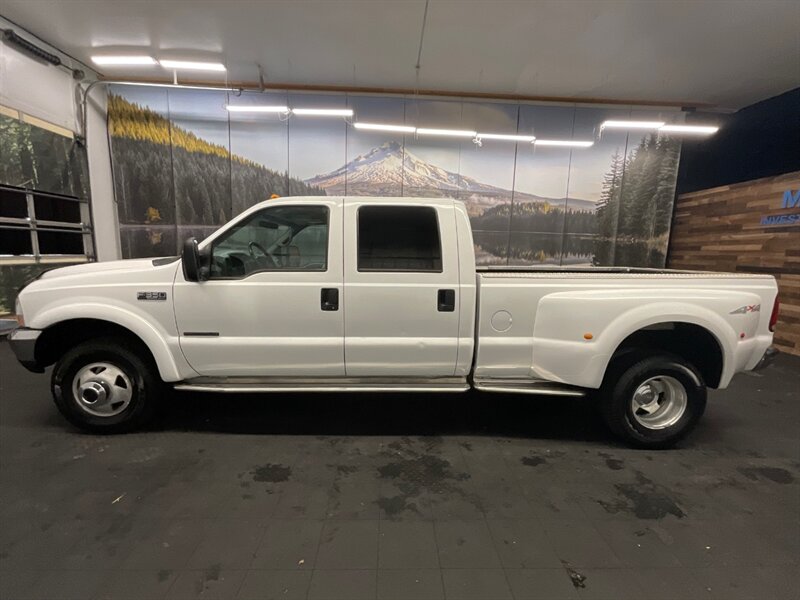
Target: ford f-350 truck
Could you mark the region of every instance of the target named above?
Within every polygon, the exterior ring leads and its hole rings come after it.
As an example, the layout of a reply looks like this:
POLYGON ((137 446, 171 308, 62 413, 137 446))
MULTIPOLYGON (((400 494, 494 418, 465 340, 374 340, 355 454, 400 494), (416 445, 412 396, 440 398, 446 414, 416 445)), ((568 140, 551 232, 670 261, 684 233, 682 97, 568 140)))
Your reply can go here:
POLYGON ((726 388, 734 374, 768 363, 778 307, 776 282, 771 276, 622 268, 476 268, 469 217, 462 202, 444 198, 290 197, 264 202, 247 210, 201 242, 187 240, 181 257, 94 263, 47 271, 20 291, 16 309, 21 325, 9 338, 20 363, 37 372, 53 364, 52 390, 57 407, 70 422, 92 432, 116 432, 140 427, 156 410, 165 383, 177 389, 210 392, 461 392, 473 388, 487 392, 594 396, 610 429, 633 445, 664 448, 691 431, 705 409, 707 387, 726 388))

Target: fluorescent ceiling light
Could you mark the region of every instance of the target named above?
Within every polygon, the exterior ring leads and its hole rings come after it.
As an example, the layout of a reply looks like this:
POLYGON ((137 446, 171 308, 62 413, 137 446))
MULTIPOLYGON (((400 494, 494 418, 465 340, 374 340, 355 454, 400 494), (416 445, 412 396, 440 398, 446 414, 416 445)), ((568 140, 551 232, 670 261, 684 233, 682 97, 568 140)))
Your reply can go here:
POLYGON ((720 128, 716 126, 682 125, 664 125, 658 130, 663 132, 705 135, 710 135, 716 133, 720 128))
POLYGON ((417 128, 411 126, 371 123, 357 122, 353 124, 356 129, 382 131, 386 131, 410 133, 414 133, 417 128))
POLYGON ((354 113, 352 109, 324 109, 302 108, 294 108, 290 111, 295 115, 318 116, 353 116, 354 113))
POLYGON ((657 129, 662 127, 666 124, 662 121, 639 121, 617 120, 607 120, 601 124, 601 129, 606 128, 637 129, 657 129))
POLYGON ((435 135, 459 137, 474 137, 477 135, 477 131, 462 130, 440 129, 418 128, 416 131, 417 134, 428 135, 435 135))
POLYGON ((550 140, 536 139, 533 143, 538 146, 549 146, 572 147, 588 148, 592 146, 594 142, 592 141, 564 140, 550 140))
POLYGON ((153 65, 157 64, 156 60, 149 56, 92 56, 91 59, 95 64, 102 65, 126 66, 141 65, 153 65))
POLYGON ((532 142, 536 139, 535 136, 527 135, 494 134, 488 133, 478 133, 476 137, 482 140, 487 139, 502 140, 513 141, 532 142))
POLYGON ((259 113, 285 113, 289 112, 289 108, 285 106, 257 105, 226 105, 225 109, 230 112, 259 113))
POLYGON ((168 69, 181 70, 190 70, 217 71, 222 72, 226 71, 226 67, 222 63, 206 62, 183 61, 173 60, 160 60, 159 62, 161 66, 168 69))

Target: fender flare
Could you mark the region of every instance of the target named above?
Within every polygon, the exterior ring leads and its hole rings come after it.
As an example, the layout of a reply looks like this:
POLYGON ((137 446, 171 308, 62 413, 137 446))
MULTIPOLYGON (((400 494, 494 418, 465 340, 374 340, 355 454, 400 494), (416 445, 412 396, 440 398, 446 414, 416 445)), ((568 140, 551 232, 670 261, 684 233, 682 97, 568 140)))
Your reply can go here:
POLYGON ((720 316, 708 309, 692 304, 672 301, 645 305, 625 312, 617 316, 605 330, 613 333, 611 337, 602 336, 602 347, 598 352, 608 357, 602 367, 602 373, 605 373, 614 354, 624 340, 631 335, 649 326, 665 323, 685 323, 702 327, 712 335, 720 347, 722 362, 720 381, 726 381, 732 376, 734 349, 731 341, 736 339, 736 334, 732 327, 720 316))
POLYGON ((187 365, 178 365, 174 355, 166 341, 166 334, 156 328, 153 324, 132 312, 113 305, 90 302, 46 309, 29 324, 32 328, 44 330, 52 326, 65 321, 76 319, 89 319, 109 322, 124 328, 138 337, 151 352, 163 381, 178 381, 185 378, 187 372, 194 371, 187 365))

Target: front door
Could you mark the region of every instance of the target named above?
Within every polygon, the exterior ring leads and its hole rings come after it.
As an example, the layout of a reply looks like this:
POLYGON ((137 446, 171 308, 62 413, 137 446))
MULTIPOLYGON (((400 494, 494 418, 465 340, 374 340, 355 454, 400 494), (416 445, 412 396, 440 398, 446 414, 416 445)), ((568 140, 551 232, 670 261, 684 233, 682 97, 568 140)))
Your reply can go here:
POLYGON ((423 205, 398 199, 377 201, 345 198, 345 270, 344 285, 346 374, 350 376, 444 377, 454 375, 457 360, 459 321, 459 277, 456 234, 451 200, 432 201, 423 205))
POLYGON ((299 204, 281 201, 242 218, 212 241, 210 251, 210 279, 203 282, 187 282, 179 269, 174 287, 175 310, 181 348, 188 362, 202 376, 344 376, 343 311, 339 305, 342 283, 341 207, 338 201, 320 199, 299 204))

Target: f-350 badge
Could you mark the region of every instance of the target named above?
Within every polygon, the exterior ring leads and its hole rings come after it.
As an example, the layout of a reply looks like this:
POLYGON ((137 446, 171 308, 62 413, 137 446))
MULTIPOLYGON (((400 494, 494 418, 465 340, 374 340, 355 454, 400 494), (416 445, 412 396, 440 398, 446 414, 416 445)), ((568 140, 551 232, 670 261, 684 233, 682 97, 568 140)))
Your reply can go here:
POLYGON ((142 301, 167 301, 167 292, 142 291, 138 291, 137 294, 137 300, 142 301))

